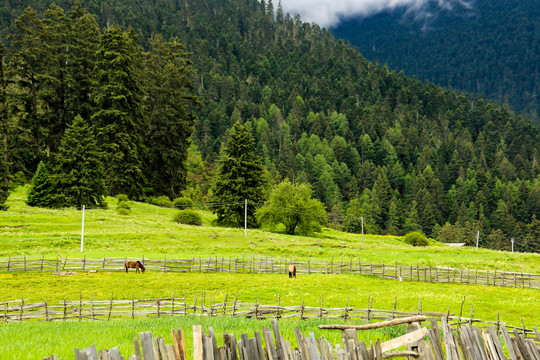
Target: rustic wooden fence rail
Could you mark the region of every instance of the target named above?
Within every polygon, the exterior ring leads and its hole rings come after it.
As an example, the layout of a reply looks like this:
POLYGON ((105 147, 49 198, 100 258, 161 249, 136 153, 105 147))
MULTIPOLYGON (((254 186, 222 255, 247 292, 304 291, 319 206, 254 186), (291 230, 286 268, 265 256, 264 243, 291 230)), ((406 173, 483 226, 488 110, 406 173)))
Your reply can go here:
POLYGON ((524 336, 535 335, 533 330, 525 328, 524 324, 520 327, 509 326, 500 321, 488 321, 475 318, 472 308, 469 317, 457 316, 452 313, 423 312, 419 301, 418 311, 414 313, 396 310, 396 302, 392 310, 371 309, 373 299, 368 298, 367 308, 356 308, 348 306, 348 300, 344 308, 330 308, 321 306, 306 306, 303 301, 301 305, 287 306, 282 306, 278 296, 276 304, 264 304, 243 302, 235 297, 232 301, 226 296, 223 302, 208 304, 204 293, 199 297, 195 296, 193 301, 189 301, 185 296, 154 299, 136 299, 132 296, 132 300, 114 300, 112 294, 110 300, 64 300, 54 303, 45 302, 35 303, 29 303, 23 299, 15 301, 0 302, 0 323, 6 323, 28 321, 76 321, 91 320, 106 321, 118 319, 131 319, 143 317, 198 316, 214 317, 219 316, 245 317, 260 319, 290 319, 294 318, 303 320, 316 318, 339 319, 356 322, 361 321, 389 320, 418 315, 433 317, 440 319, 444 317, 450 326, 458 327, 464 324, 483 326, 494 326, 498 329, 502 326, 506 326, 511 330, 515 329, 524 336))
MULTIPOLYGON (((442 317, 440 327, 436 319, 431 319, 427 328, 420 325, 428 319, 418 320, 418 317, 407 319, 407 334, 384 342, 374 339, 367 344, 358 340, 357 329, 343 329, 341 335, 341 344, 334 345, 324 338, 315 339, 313 332, 306 336, 296 327, 294 331, 296 344, 284 338, 280 333, 277 320, 272 320, 271 329, 263 327, 262 332, 255 332, 253 338, 249 338, 247 334, 238 335, 224 333, 221 348, 218 344, 216 335, 213 329, 209 327, 208 334, 198 325, 193 326, 193 360, 382 360, 390 358, 402 358, 424 360, 500 360, 504 359, 519 360, 540 359, 540 349, 538 344, 540 335, 535 327, 535 339, 526 339, 514 330, 513 339, 504 326, 499 330, 492 326, 482 330, 474 326, 466 325, 454 331, 442 317)), ((151 332, 140 332, 138 337, 133 339, 135 353, 125 359, 135 360, 158 360, 187 360, 187 354, 183 330, 173 330, 173 345, 166 345, 163 338, 153 338, 151 332)), ((118 347, 97 352, 97 346, 93 345, 85 349, 75 349, 75 360, 98 359, 103 360, 123 360, 118 347)), ((53 355, 42 359, 57 360, 53 355)))
POLYGON ((140 260, 149 271, 178 272, 212 272, 235 273, 287 273, 287 266, 292 263, 296 265, 298 275, 323 274, 359 274, 406 281, 467 284, 540 289, 540 274, 494 270, 461 269, 444 267, 428 267, 416 265, 383 264, 376 264, 363 262, 358 259, 342 259, 328 261, 314 260, 296 260, 285 258, 276 259, 265 257, 244 257, 240 258, 224 257, 176 259, 147 259, 143 257, 139 259, 118 257, 97 259, 87 258, 63 258, 59 256, 55 258, 29 258, 23 257, 0 259, 0 273, 11 272, 45 272, 88 271, 92 270, 105 271, 125 271, 124 264, 126 260, 140 260))

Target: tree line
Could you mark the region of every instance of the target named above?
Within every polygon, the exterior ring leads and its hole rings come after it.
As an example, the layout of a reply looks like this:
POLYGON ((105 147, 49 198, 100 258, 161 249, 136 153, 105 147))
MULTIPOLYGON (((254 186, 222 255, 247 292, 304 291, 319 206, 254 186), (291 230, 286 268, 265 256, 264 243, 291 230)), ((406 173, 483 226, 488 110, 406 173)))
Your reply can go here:
MULTIPOLYGON (((191 81, 192 65, 184 46, 176 38, 166 42, 159 34, 151 39, 148 52, 142 49, 138 35, 132 28, 122 29, 114 23, 101 31, 94 17, 76 3, 68 12, 52 4, 42 15, 28 7, 15 21, 15 31, 7 36, 8 48, 2 47, 1 106, 3 145, 3 166, 8 168, 10 173, 26 179, 33 178, 34 185, 29 197, 29 204, 41 206, 60 206, 103 205, 103 196, 123 193, 134 199, 141 199, 149 194, 157 193, 172 196, 179 194, 185 186, 186 171, 184 163, 196 115, 192 109, 198 104, 191 81)), ((9 177, 4 173, 3 179, 6 186, 9 177)))
MULTIPOLYGON (((539 129, 509 109, 422 81, 365 60, 360 53, 315 24, 308 24, 265 1, 239 0, 176 1, 162 0, 158 6, 142 9, 134 5, 105 3, 100 9, 89 7, 95 18, 81 9, 95 30, 77 30, 76 34, 88 33, 89 45, 81 48, 94 50, 76 60, 74 43, 55 53, 59 60, 56 67, 40 61, 45 75, 29 89, 13 81, 5 88, 22 96, 8 96, 9 102, 21 104, 9 117, 7 148, 9 173, 32 178, 40 161, 60 152, 64 135, 71 133, 77 114, 94 130, 98 151, 106 154, 104 174, 106 194, 125 193, 136 199, 162 194, 172 198, 180 194, 199 202, 220 197, 221 168, 227 163, 225 149, 237 122, 247 129, 264 174, 260 199, 268 199, 274 183, 308 184, 312 194, 336 220, 333 225, 353 232, 360 231, 359 219, 363 216, 367 232, 398 235, 417 230, 446 241, 458 241, 462 234, 480 230, 485 236, 481 245, 502 249, 501 238, 518 237, 526 239, 522 250, 539 251, 540 175, 538 160, 539 129), (86 63, 89 78, 80 75, 74 85, 67 82, 73 69, 85 69, 76 62, 86 63), (51 115, 54 110, 63 115, 67 122, 54 125, 60 117, 51 115), (70 97, 91 101, 61 102, 70 97), (179 149, 171 154, 169 140, 179 149), (31 107, 33 94, 39 106, 31 107), (167 56, 179 55, 169 64, 167 56), (23 140, 27 148, 15 145, 23 140), (125 49, 111 58, 118 48, 125 49)), ((25 44, 13 42, 23 35, 16 29, 8 46, 5 69, 12 67, 12 54, 33 45, 28 56, 41 51, 47 54, 53 46, 42 47, 45 39, 60 39, 53 32, 38 41, 24 35, 25 44)), ((55 28, 46 16, 32 16, 47 26, 42 29, 55 28)), ((246 194, 238 194, 234 202, 243 202, 246 194)), ((254 210, 252 226, 258 225, 254 210)), ((59 155, 54 166, 65 160, 59 155)))

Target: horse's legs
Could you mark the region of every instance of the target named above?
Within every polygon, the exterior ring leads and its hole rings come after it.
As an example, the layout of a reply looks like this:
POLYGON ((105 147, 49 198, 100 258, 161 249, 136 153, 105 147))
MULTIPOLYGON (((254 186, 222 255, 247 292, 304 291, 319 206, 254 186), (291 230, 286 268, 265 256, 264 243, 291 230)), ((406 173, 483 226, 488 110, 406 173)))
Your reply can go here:
POLYGON ((292 272, 289 271, 289 278, 292 278, 292 272))
POLYGON ((125 265, 125 270, 127 274, 128 271, 128 267, 129 266, 125 265))

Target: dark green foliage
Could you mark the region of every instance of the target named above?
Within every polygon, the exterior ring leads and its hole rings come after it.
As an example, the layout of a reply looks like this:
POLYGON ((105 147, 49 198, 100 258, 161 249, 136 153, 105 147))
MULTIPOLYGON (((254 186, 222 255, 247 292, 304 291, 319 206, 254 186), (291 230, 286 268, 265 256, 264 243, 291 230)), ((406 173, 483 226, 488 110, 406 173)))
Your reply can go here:
POLYGON ((540 105, 537 96, 540 86, 538 75, 531 69, 539 69, 538 54, 540 50, 538 39, 538 4, 530 1, 516 2, 509 6, 505 0, 475 0, 470 8, 459 6, 457 1, 450 11, 438 9, 435 17, 414 19, 414 12, 408 13, 402 8, 365 17, 347 19, 334 29, 337 36, 350 41, 369 59, 373 60, 377 59, 393 68, 402 69, 405 73, 449 87, 465 90, 500 101, 507 101, 520 111, 525 110, 532 114, 540 114, 540 105))
POLYGON ((176 39, 172 42, 166 42, 158 35, 153 37, 151 43, 152 49, 145 64, 146 81, 144 86, 148 95, 145 105, 145 110, 149 127, 149 132, 146 136, 148 154, 144 170, 151 187, 171 197, 179 196, 181 190, 185 189, 187 171, 185 162, 195 119, 192 107, 198 102, 192 94, 193 87, 191 80, 193 73, 188 55, 184 51, 184 45, 180 44, 176 39))
POLYGON ((307 184, 292 184, 287 178, 273 189, 268 200, 262 207, 257 210, 256 215, 259 222, 264 226, 274 227, 280 224, 285 226, 286 233, 290 234, 294 234, 296 229, 305 234, 314 231, 320 231, 321 224, 325 225, 327 221, 324 205, 318 199, 312 199, 312 192, 310 188, 307 184))
POLYGON ((404 237, 404 242, 413 246, 429 246, 429 241, 425 235, 423 233, 419 232, 410 232, 412 233, 407 233, 404 237))
POLYGON ((236 122, 231 130, 229 138, 219 161, 219 167, 214 194, 216 201, 221 205, 214 210, 217 215, 219 224, 236 227, 244 226, 245 216, 245 198, 248 202, 247 217, 247 226, 256 228, 257 224, 254 213, 259 205, 264 199, 264 172, 260 157, 256 155, 254 141, 246 126, 236 122))
POLYGON ((91 123, 96 128, 99 147, 104 153, 105 177, 109 195, 125 193, 131 198, 138 199, 142 197, 145 181, 142 170, 142 161, 143 151, 142 132, 144 128, 144 123, 142 113, 142 88, 140 82, 140 64, 137 64, 137 46, 130 34, 122 31, 116 24, 106 30, 102 36, 99 49, 96 57, 96 83, 92 92, 92 97, 98 109, 91 118, 91 123))
POLYGON ((173 204, 175 208, 182 209, 191 208, 193 205, 193 200, 189 198, 185 197, 180 197, 173 200, 173 204))
POLYGON ((31 185, 27 199, 27 204, 30 206, 52 208, 57 206, 56 184, 53 181, 53 177, 51 173, 51 166, 45 161, 39 162, 39 164, 35 174, 32 179, 31 185))
POLYGON ((104 198, 106 191, 104 176, 104 171, 102 162, 103 154, 100 152, 93 129, 90 126, 81 116, 77 116, 69 128, 65 132, 61 142, 57 157, 57 164, 54 169, 55 169, 54 181, 57 186, 55 190, 61 199, 61 205, 66 206, 75 206, 80 207, 84 205, 91 207, 97 206, 101 207, 105 205, 104 198))
POLYGON ((174 215, 173 221, 174 221, 181 224, 201 226, 202 224, 202 219, 200 215, 196 212, 192 210, 181 210, 174 215))

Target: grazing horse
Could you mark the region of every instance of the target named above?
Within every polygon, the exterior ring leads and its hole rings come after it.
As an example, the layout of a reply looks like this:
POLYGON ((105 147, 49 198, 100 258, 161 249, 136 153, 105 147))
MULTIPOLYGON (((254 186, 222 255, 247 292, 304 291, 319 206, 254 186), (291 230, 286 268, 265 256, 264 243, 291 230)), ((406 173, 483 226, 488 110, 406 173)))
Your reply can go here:
POLYGON ((296 278, 296 266, 294 265, 289 265, 288 270, 289 278, 296 278))
POLYGON ((140 261, 127 261, 125 264, 125 269, 127 274, 129 268, 135 268, 137 274, 141 269, 143 274, 145 272, 145 268, 140 261))

